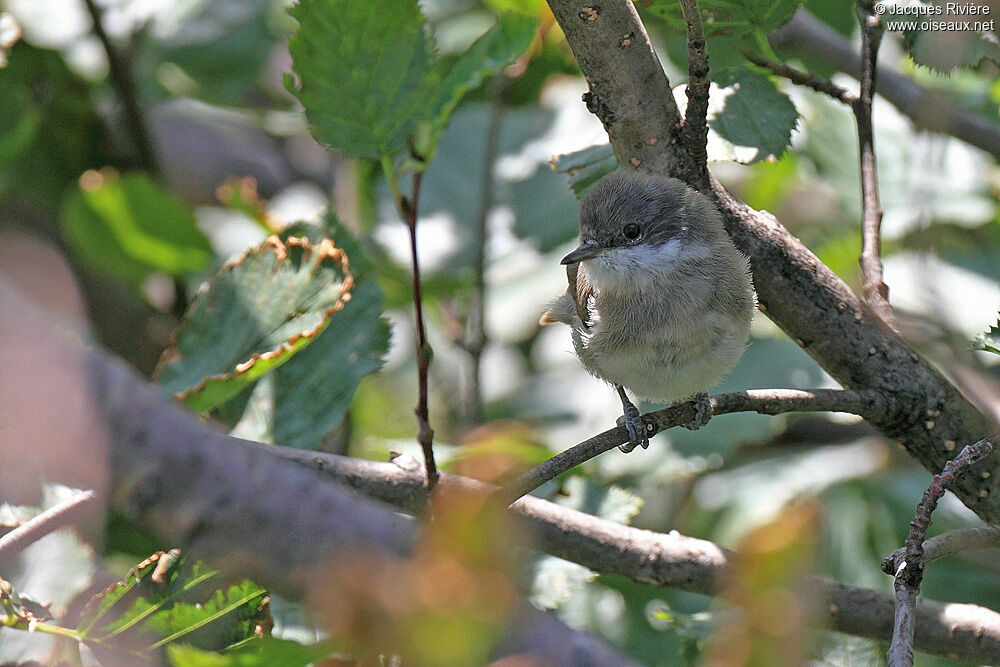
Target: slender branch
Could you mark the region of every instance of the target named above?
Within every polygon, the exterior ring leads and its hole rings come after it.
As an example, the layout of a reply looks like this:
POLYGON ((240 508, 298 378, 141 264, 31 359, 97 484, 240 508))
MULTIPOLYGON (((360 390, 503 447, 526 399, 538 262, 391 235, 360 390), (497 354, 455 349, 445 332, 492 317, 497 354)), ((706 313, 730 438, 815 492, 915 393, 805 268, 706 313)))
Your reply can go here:
POLYGON ((100 508, 97 495, 94 491, 90 490, 79 493, 70 499, 44 511, 0 538, 0 565, 42 537, 60 528, 76 521, 81 517, 100 508))
POLYGON ((417 438, 424 456, 427 488, 433 488, 437 481, 438 474, 433 451, 433 440, 434 432, 429 423, 428 384, 429 368, 433 352, 427 340, 423 309, 423 298, 417 244, 417 223, 419 199, 422 172, 413 173, 412 197, 407 199, 400 190, 391 156, 383 155, 381 162, 385 176, 390 186, 397 208, 407 227, 409 234, 412 268, 412 288, 416 325, 416 347, 418 378, 418 402, 414 411, 418 424, 417 438))
MULTIPOLYGON (((911 120, 918 129, 947 134, 1000 157, 1000 124, 990 117, 960 106, 954 98, 927 90, 902 73, 884 64, 878 67, 879 94, 911 120)), ((800 8, 790 21, 769 36, 770 43, 777 49, 782 49, 793 54, 820 58, 835 68, 856 78, 860 78, 861 62, 855 45, 806 10, 800 8)))
POLYGON ((500 130, 503 113, 500 96, 504 83, 503 75, 498 75, 491 84, 492 100, 484 145, 484 153, 479 208, 475 222, 477 234, 473 267, 475 279, 469 313, 466 319, 464 348, 467 352, 471 361, 466 384, 465 413, 469 422, 479 425, 483 420, 483 408, 481 386, 481 359, 488 341, 485 319, 486 285, 486 252, 489 236, 488 217, 495 201, 494 184, 496 155, 498 151, 500 130))
POLYGON ((958 475, 993 451, 995 442, 1000 441, 999 433, 964 447, 959 455, 947 463, 942 471, 936 475, 922 497, 910 526, 910 532, 904 544, 903 557, 893 564, 895 600, 896 610, 892 641, 887 656, 889 667, 910 667, 913 663, 913 648, 917 599, 926 563, 924 559, 924 545, 928 528, 931 522, 931 516, 944 493, 958 475))
POLYGON ((862 274, 865 299, 875 314, 896 331, 895 319, 888 299, 888 288, 884 281, 881 254, 880 230, 883 213, 879 200, 878 181, 872 117, 872 107, 875 93, 877 69, 877 56, 883 32, 879 15, 873 11, 873 0, 858 0, 858 12, 862 36, 862 66, 858 101, 852 107, 856 119, 858 134, 863 212, 862 217, 862 250, 859 262, 862 274))
MULTIPOLYGON (((870 417, 886 414, 891 408, 891 399, 877 391, 761 389, 728 393, 708 397, 714 415, 751 411, 771 415, 792 412, 845 412, 870 417)), ((567 471, 630 440, 624 425, 603 432, 556 455, 522 474, 502 488, 495 499, 507 505, 567 471)), ((696 417, 696 401, 687 401, 642 416, 650 437, 666 429, 691 422, 696 417)))
POLYGON ((754 52, 746 51, 742 54, 754 64, 788 80, 797 85, 801 85, 827 95, 836 100, 853 107, 858 98, 845 89, 835 84, 830 80, 811 73, 805 72, 788 65, 768 59, 754 52))
POLYGON ((138 88, 126 59, 112 41, 103 26, 101 10, 97 6, 95 0, 83 0, 93 24, 93 31, 102 45, 108 61, 110 80, 122 102, 126 129, 135 148, 140 166, 151 174, 157 174, 159 169, 150 133, 139 97, 138 88))
MULTIPOLYGON (((1000 548, 1000 526, 972 526, 953 530, 925 540, 922 547, 923 551, 922 561, 925 566, 929 563, 944 557, 967 551, 985 549, 1000 548)), ((882 568, 885 573, 892 576, 896 573, 897 564, 905 560, 906 547, 901 547, 882 559, 882 568)))
POLYGON ((696 180, 694 184, 701 191, 708 191, 707 158, 707 137, 708 133, 707 118, 710 85, 708 77, 709 69, 709 58, 697 0, 680 0, 686 28, 688 59, 688 82, 685 91, 688 99, 682 133, 682 140, 694 163, 696 180))

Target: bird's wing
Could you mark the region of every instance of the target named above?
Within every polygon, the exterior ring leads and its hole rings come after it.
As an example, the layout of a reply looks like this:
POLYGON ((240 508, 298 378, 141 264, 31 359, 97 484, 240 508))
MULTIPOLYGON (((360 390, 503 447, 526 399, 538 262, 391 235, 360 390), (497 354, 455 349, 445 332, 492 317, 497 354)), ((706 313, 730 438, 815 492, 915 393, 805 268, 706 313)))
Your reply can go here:
POLYGON ((579 263, 574 263, 567 266, 568 291, 574 298, 576 312, 586 329, 592 327, 595 322, 594 314, 592 308, 592 300, 595 295, 595 288, 587 278, 586 273, 579 270, 579 263))

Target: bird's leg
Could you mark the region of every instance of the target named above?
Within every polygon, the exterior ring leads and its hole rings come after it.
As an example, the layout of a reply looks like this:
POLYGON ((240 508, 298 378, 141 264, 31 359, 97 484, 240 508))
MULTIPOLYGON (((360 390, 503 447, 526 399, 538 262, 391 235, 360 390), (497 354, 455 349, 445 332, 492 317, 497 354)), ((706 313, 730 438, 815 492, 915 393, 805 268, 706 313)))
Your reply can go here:
POLYGON ((713 409, 707 393, 701 392, 692 396, 690 400, 694 402, 696 414, 695 418, 689 422, 682 425, 689 430, 697 430, 706 424, 713 417, 713 409))
POLYGON ((630 439, 629 443, 619 445, 619 449, 625 453, 631 452, 635 447, 640 445, 644 448, 648 448, 649 442, 644 422, 640 418, 639 411, 635 406, 628 398, 622 385, 616 385, 615 387, 622 402, 624 415, 618 419, 618 426, 624 425, 628 431, 630 439))

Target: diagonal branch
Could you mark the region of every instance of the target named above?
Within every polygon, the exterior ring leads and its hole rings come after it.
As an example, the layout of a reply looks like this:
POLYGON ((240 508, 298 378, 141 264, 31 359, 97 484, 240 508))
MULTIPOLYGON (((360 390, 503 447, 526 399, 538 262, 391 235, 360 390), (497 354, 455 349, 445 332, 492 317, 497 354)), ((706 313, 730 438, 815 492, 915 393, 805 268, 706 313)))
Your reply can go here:
MULTIPOLYGON (((987 116, 962 107, 953 99, 927 90, 900 72, 883 64, 878 67, 879 94, 910 119, 918 129, 946 134, 1000 157, 1000 124, 987 116)), ((768 39, 772 46, 795 55, 818 57, 837 69, 859 79, 861 75, 861 59, 855 46, 849 41, 806 10, 800 8, 788 23, 769 35, 768 39)))
MULTIPOLYGON (((708 397, 713 415, 741 412, 755 412, 772 415, 793 412, 844 412, 872 418, 889 413, 892 399, 874 391, 761 389, 728 393, 708 397)), ((505 486, 497 494, 496 500, 507 505, 567 471, 601 454, 629 441, 629 435, 623 425, 595 436, 564 451, 525 472, 505 486)), ((697 401, 687 401, 642 416, 649 437, 672 427, 689 423, 695 418, 697 401)))
POLYGON ((746 51, 742 54, 752 63, 788 80, 797 85, 801 85, 827 95, 836 100, 853 107, 858 98, 845 89, 835 84, 830 80, 811 73, 805 72, 783 63, 773 61, 753 52, 746 51))
POLYGON ((707 118, 710 83, 708 78, 709 70, 709 58, 697 0, 680 0, 686 27, 688 59, 688 80, 685 93, 688 99, 682 133, 682 140, 696 167, 695 183, 700 191, 706 191, 708 187, 707 158, 707 139, 708 133, 707 118))
POLYGON ((879 198, 877 169, 872 118, 872 107, 875 93, 878 51, 882 36, 882 28, 879 15, 873 11, 873 0, 859 0, 858 12, 862 36, 862 66, 859 97, 852 107, 857 122, 863 211, 862 216, 862 250, 859 262, 861 269, 865 299, 875 314, 893 329, 897 329, 892 309, 888 301, 888 288, 884 281, 881 254, 880 232, 883 213, 879 198))
POLYGON ((0 538, 0 565, 31 544, 48 534, 64 526, 71 524, 87 513, 95 511, 101 507, 96 492, 89 490, 78 494, 72 498, 44 511, 0 538))
MULTIPOLYGON (((761 309, 846 389, 870 388, 898 398, 895 409, 869 421, 887 437, 900 441, 923 466, 934 472, 942 469, 957 441, 973 442, 996 430, 996 426, 973 406, 951 383, 881 322, 851 289, 768 212, 753 210, 711 178, 713 194, 722 212, 725 226, 738 248, 749 257, 761 309)), ((585 22, 578 17, 593 9, 586 0, 548 0, 589 82, 614 81, 614 90, 630 91, 625 102, 611 95, 601 97, 604 115, 617 119, 609 135, 619 163, 627 168, 636 143, 625 139, 642 137, 649 128, 662 127, 666 117, 673 123, 680 119, 661 68, 652 50, 631 50, 625 60, 617 43, 620 29, 635 34, 635 42, 649 43, 637 16, 629 23, 585 22), (641 106, 634 105, 636 95, 643 97, 641 106)), ((977 474, 962 475, 952 488, 959 498, 986 521, 1000 521, 1000 458, 995 454, 977 465, 977 474)), ((670 176, 689 177, 688 160, 665 141, 643 149, 641 167, 670 176)), ((630 1, 609 0, 600 4, 601 16, 635 15, 630 1)))

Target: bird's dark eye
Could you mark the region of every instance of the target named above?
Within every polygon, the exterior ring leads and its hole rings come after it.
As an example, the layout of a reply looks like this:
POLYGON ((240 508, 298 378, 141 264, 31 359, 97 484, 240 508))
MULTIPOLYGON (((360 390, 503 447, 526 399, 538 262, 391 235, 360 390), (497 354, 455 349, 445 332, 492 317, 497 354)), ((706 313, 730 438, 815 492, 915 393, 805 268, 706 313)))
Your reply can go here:
POLYGON ((628 223, 623 227, 622 232, 626 239, 632 240, 638 238, 641 232, 641 229, 639 225, 635 223, 628 223))

